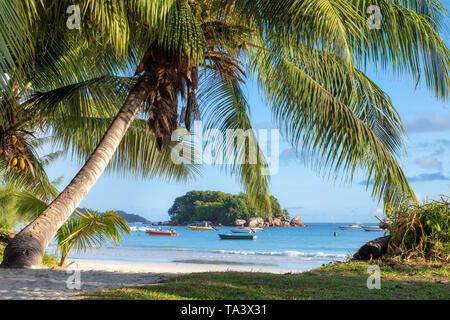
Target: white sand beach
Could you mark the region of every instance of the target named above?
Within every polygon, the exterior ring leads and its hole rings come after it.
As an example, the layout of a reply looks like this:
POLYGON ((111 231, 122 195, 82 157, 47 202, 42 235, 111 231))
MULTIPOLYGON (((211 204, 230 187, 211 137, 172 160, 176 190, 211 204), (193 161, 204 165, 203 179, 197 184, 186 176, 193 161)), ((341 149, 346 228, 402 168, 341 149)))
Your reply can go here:
POLYGON ((30 269, 0 269, 0 299, 14 300, 31 299, 70 300, 83 299, 83 292, 95 291, 103 289, 152 284, 163 281, 180 274, 196 272, 217 271, 238 271, 259 272, 286 273, 292 271, 286 269, 237 265, 219 265, 184 263, 170 263, 136 262, 104 260, 97 260, 79 259, 73 261, 67 269, 34 268, 30 269), (76 287, 79 282, 79 288, 76 287))

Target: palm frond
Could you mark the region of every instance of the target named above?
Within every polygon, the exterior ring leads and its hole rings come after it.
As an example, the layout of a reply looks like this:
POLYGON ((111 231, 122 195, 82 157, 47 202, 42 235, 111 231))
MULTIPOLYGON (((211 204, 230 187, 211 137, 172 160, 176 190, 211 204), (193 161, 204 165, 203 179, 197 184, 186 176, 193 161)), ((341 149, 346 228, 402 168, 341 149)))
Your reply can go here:
POLYGON ((219 130, 225 141, 214 141, 215 149, 224 147, 223 153, 226 163, 219 168, 236 175, 244 189, 250 204, 266 209, 270 212, 269 177, 267 162, 253 131, 249 116, 249 106, 244 94, 237 80, 231 81, 211 72, 203 75, 200 82, 199 93, 200 106, 205 125, 205 130, 213 129, 219 130), (243 141, 238 141, 244 136, 243 141))
POLYGON ((250 60, 251 68, 271 105, 274 116, 285 126, 285 133, 296 149, 302 147, 303 153, 320 155, 315 164, 318 169, 329 168, 336 176, 340 173, 346 174, 347 180, 352 180, 356 170, 363 170, 368 176, 368 181, 374 181, 372 195, 379 199, 385 198, 386 204, 399 201, 398 197, 415 197, 404 174, 394 156, 402 144, 403 129, 389 99, 385 94, 366 77, 346 66, 344 61, 334 59, 329 55, 323 56, 321 60, 306 63, 307 53, 302 57, 300 52, 288 55, 288 51, 281 53, 294 61, 303 63, 298 66, 284 57, 266 50, 259 50, 250 60))
MULTIPOLYGON (((170 145, 164 146, 159 150, 155 136, 152 133, 146 134, 145 131, 146 124, 144 120, 136 119, 126 133, 106 170, 109 174, 120 174, 137 178, 158 178, 169 181, 190 181, 200 174, 200 169, 198 165, 181 160, 176 162, 172 160, 172 150, 176 143, 174 142, 170 145)), ((55 148, 63 148, 71 151, 72 156, 81 163, 88 159, 114 118, 102 118, 86 117, 76 121, 70 122, 70 124, 62 124, 54 126, 54 144, 55 148), (86 132, 89 132, 90 139, 86 139, 86 132)), ((188 142, 178 142, 185 145, 188 142)), ((192 146, 186 145, 187 148, 192 146)))
POLYGON ((59 249, 65 249, 69 251, 74 248, 80 251, 86 251, 86 249, 99 246, 105 241, 109 240, 118 243, 121 239, 121 235, 132 233, 126 222, 117 212, 112 211, 108 211, 103 214, 99 214, 98 212, 91 212, 86 209, 84 213, 78 210, 75 212, 74 216, 65 223, 58 231, 56 237, 59 249))
POLYGON ((351 68, 353 64, 360 68, 365 68, 367 64, 372 64, 383 70, 391 70, 395 74, 410 74, 417 81, 424 79, 427 88, 443 101, 447 101, 449 97, 450 75, 450 52, 440 36, 448 34, 447 11, 440 1, 432 0, 376 1, 358 0, 307 0, 303 1, 291 0, 272 1, 268 0, 246 0, 226 1, 218 1, 226 8, 232 7, 234 12, 246 23, 254 26, 266 43, 278 42, 285 48, 295 47, 300 44, 340 56, 351 68), (367 23, 369 16, 367 10, 370 5, 379 6, 382 17, 380 29, 372 29, 367 23))
POLYGON ((48 203, 42 200, 37 197, 31 192, 21 190, 21 188, 16 186, 12 184, 8 184, 1 188, 0 189, 0 206, 6 215, 14 215, 15 217, 24 221, 29 221, 35 218, 47 207, 48 203))

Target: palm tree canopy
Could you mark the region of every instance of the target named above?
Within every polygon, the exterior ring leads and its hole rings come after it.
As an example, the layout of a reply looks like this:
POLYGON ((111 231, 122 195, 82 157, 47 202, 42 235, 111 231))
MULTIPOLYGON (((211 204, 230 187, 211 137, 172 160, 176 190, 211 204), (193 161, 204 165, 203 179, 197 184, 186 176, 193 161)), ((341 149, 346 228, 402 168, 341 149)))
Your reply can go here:
MULTIPOLYGON (((69 30, 66 25, 67 16, 63 14, 72 1, 25 0, 20 3, 2 4, 0 15, 5 18, 14 13, 13 23, 22 24, 19 35, 6 35, 0 48, 12 48, 8 58, 0 67, 5 68, 16 62, 13 49, 29 38, 39 41, 30 30, 38 30, 39 37, 46 35, 46 48, 60 42, 58 49, 69 50, 78 56, 77 67, 63 59, 56 59, 53 63, 67 71, 64 77, 78 79, 86 75, 97 76, 122 72, 147 73, 154 77, 157 90, 151 94, 144 109, 147 130, 153 133, 158 148, 168 144, 170 135, 178 126, 178 96, 185 97, 186 109, 180 122, 189 130, 191 121, 200 115, 210 124, 219 123, 221 131, 228 128, 251 129, 247 102, 240 89, 247 76, 257 81, 270 107, 288 139, 299 151, 309 153, 319 169, 329 168, 329 175, 338 172, 351 181, 356 171, 362 170, 373 185, 373 196, 388 203, 414 196, 406 178, 396 160, 403 154, 405 131, 389 97, 363 73, 367 65, 396 74, 409 74, 416 81, 422 81, 441 100, 448 101, 450 54, 440 35, 448 34, 447 11, 438 0, 376 0, 368 2, 364 0, 283 0, 279 1, 261 0, 121 0, 117 1, 97 0, 80 1, 81 30, 69 30), (367 23, 369 5, 378 5, 382 15, 381 28, 372 30, 367 23), (206 81, 217 83, 216 94, 208 94, 211 88, 206 81)), ((233 165, 251 198, 268 194, 268 177, 259 173, 266 163, 262 158, 256 165, 233 165)), ((56 83, 62 79, 46 77, 56 83)), ((243 150, 236 150, 237 158, 243 150)))
MULTIPOLYGON (((101 136, 113 119, 127 92, 136 79, 112 76, 101 76, 92 78, 93 74, 78 66, 83 56, 78 48, 73 47, 73 38, 57 39, 35 43, 28 61, 16 61, 16 66, 7 70, 6 76, 0 79, 0 167, 4 183, 11 183, 33 193, 47 201, 55 198, 58 192, 48 180, 42 165, 62 153, 58 151, 39 160, 38 153, 43 145, 52 145, 57 149, 72 150, 72 155, 82 161, 92 152, 91 146, 99 141, 101 136), (86 146, 85 134, 86 129, 94 133, 86 146), (23 170, 18 166, 23 162, 23 170), (98 140, 93 139, 99 135, 98 140)), ((190 180, 200 173, 198 166, 170 163, 170 146, 158 153, 154 152, 154 138, 140 130, 130 130, 125 141, 120 146, 121 153, 116 154, 108 172, 121 172, 137 177, 151 178, 156 177, 168 180, 190 180), (124 153, 129 156, 123 158, 124 153)), ((117 70, 101 69, 101 73, 107 74, 117 70)))

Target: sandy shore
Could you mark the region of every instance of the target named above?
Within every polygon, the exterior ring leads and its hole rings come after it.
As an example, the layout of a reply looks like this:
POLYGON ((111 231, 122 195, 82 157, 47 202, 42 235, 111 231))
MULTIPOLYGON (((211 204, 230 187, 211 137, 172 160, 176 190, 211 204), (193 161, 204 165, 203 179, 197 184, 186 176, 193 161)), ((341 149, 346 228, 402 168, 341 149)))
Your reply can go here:
POLYGON ((251 265, 209 264, 185 263, 169 262, 165 263, 157 262, 139 262, 117 261, 104 260, 76 259, 69 267, 69 269, 77 269, 84 271, 101 270, 115 272, 138 272, 147 273, 172 274, 180 274, 197 272, 220 271, 235 271, 256 272, 283 273, 292 272, 292 270, 267 266, 251 265))
POLYGON ((277 268, 235 265, 218 265, 183 263, 154 263, 98 260, 86 260, 80 259, 75 261, 66 269, 35 268, 31 269, 0 269, 0 299, 64 299, 82 299, 82 292, 96 291, 103 289, 143 285, 161 282, 178 274, 211 271, 238 271, 284 273, 291 272, 291 270, 277 268))

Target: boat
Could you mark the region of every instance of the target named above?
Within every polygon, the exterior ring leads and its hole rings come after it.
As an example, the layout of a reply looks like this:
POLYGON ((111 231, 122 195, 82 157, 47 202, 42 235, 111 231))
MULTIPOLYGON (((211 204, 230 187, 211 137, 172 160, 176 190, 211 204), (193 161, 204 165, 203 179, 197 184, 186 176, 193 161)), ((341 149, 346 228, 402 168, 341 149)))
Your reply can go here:
POLYGON ((203 231, 217 231, 217 228, 210 226, 190 226, 188 227, 192 230, 203 231))
POLYGON ((258 237, 256 235, 250 234, 219 234, 219 237, 223 240, 254 240, 258 237))
POLYGON ((130 227, 130 229, 132 232, 145 232, 149 230, 150 230, 150 228, 143 226, 134 226, 130 227))
POLYGON ((363 228, 358 224, 350 224, 346 226, 339 226, 340 229, 344 230, 359 229, 359 230, 363 228))
POLYGON ((362 225, 361 227, 366 231, 385 231, 378 226, 378 225, 362 225))
POLYGON ((255 230, 250 229, 252 228, 246 227, 240 227, 238 228, 234 228, 230 230, 233 233, 255 233, 255 230))
POLYGON ((147 230, 147 233, 151 235, 157 235, 172 236, 176 236, 177 234, 175 230, 171 229, 167 230, 155 229, 151 229, 147 230))

